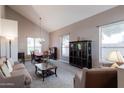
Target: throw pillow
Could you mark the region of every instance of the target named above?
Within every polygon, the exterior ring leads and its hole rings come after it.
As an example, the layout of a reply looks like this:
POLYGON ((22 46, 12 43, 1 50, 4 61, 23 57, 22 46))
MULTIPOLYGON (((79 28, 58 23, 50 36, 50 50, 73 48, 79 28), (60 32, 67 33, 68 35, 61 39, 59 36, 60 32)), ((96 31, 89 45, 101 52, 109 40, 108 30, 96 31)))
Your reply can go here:
POLYGON ((10 57, 8 60, 11 64, 12 68, 14 66, 14 62, 10 57))
POLYGON ((11 75, 9 70, 6 64, 4 63, 1 67, 2 70, 5 76, 6 77, 10 77, 11 75))
POLYGON ((10 73, 11 72, 13 71, 13 68, 11 63, 8 59, 7 61, 7 65, 10 73))

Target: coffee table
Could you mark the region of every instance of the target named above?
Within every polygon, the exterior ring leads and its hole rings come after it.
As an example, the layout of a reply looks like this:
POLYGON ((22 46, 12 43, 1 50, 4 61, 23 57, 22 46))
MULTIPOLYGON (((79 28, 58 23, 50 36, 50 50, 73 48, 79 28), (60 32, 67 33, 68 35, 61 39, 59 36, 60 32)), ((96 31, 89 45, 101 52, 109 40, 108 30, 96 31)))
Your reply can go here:
POLYGON ((39 64, 35 64, 35 73, 36 75, 39 74, 42 76, 44 82, 44 78, 49 76, 55 74, 56 78, 57 76, 57 66, 53 65, 55 64, 49 63, 37 63, 39 64), (54 70, 54 71, 53 72, 53 70, 54 70))

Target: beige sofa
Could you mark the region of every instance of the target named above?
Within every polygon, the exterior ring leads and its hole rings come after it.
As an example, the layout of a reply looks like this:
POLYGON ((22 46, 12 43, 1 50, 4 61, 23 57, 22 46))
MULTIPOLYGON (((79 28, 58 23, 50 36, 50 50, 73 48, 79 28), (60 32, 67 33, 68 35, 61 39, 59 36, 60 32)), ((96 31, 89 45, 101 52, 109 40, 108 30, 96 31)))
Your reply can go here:
POLYGON ((84 69, 76 74, 74 78, 74 88, 116 88, 117 86, 117 70, 112 68, 98 68, 90 69, 84 68, 84 69))
POLYGON ((32 79, 29 73, 23 64, 19 63, 17 64, 12 64, 13 63, 9 64, 7 63, 8 61, 7 62, 5 61, 1 60, 0 62, 0 86, 2 88, 21 88, 30 87, 30 86, 32 79), (10 69, 6 69, 10 67, 10 65, 12 65, 11 71, 9 74, 8 70, 10 69), (1 64, 2 61, 4 62, 2 63, 1 64), (3 65, 4 67, 5 68, 2 67, 3 65), (5 70, 7 71, 2 71, 5 70))

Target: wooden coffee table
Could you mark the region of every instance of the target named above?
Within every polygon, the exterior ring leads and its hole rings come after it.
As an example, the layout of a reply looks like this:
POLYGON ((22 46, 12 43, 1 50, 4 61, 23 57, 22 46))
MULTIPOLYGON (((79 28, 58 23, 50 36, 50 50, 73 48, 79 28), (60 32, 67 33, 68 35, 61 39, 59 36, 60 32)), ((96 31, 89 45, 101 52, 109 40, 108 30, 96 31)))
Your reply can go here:
POLYGON ((53 65, 55 64, 49 63, 37 63, 39 64, 35 64, 35 73, 36 75, 39 74, 42 76, 44 82, 44 78, 49 76, 55 74, 56 78, 57 76, 57 66, 53 65))

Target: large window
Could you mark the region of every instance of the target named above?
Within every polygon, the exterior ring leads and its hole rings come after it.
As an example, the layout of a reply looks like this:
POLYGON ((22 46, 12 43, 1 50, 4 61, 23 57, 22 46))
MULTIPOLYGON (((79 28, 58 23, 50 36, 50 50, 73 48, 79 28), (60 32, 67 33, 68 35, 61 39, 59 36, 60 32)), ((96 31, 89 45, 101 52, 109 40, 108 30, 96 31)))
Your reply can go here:
POLYGON ((42 45, 40 43, 41 39, 39 38, 34 38, 28 37, 27 40, 27 54, 30 55, 31 51, 35 51, 40 52, 42 51, 42 45))
POLYGON ((62 57, 69 57, 69 35, 64 35, 62 38, 62 57))
POLYGON ((108 53, 109 53, 114 50, 118 50, 119 51, 124 55, 124 21, 120 21, 122 22, 113 23, 108 25, 102 26, 100 28, 101 35, 100 36, 101 45, 100 49, 101 51, 100 52, 102 61, 106 62, 106 57, 107 59, 108 53))

